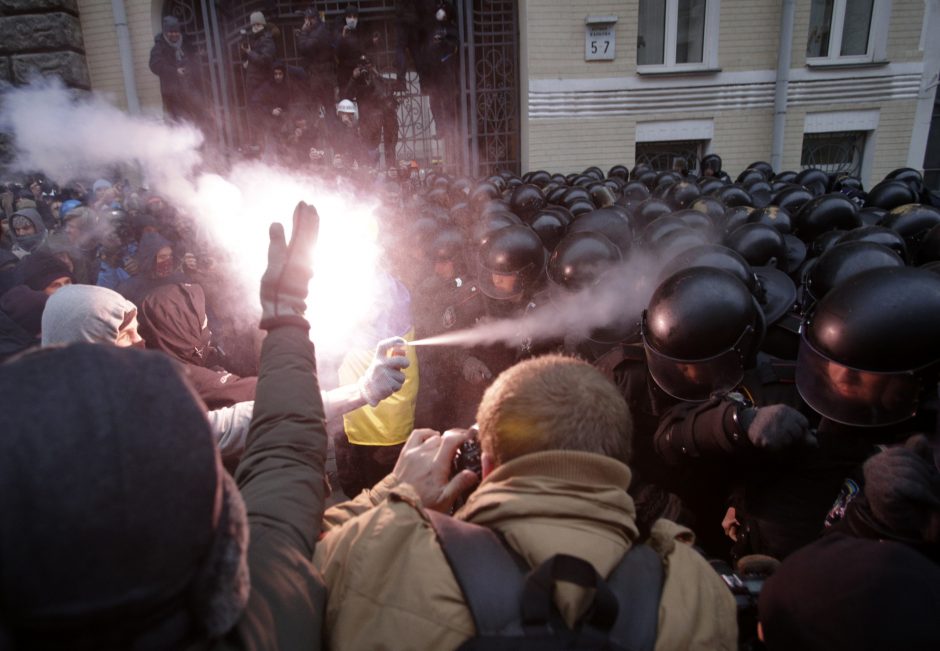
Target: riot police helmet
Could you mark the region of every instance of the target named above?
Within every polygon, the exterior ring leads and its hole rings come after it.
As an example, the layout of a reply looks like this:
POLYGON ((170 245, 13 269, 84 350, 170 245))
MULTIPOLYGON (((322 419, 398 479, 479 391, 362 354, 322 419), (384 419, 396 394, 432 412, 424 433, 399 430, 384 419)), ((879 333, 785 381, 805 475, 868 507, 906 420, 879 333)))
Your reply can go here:
POLYGON ((634 214, 637 219, 637 227, 644 227, 659 217, 672 213, 672 208, 667 202, 662 199, 654 197, 650 197, 639 204, 636 209, 634 214))
POLYGON ((472 228, 471 237, 472 241, 476 243, 480 243, 489 238, 494 232, 510 226, 521 225, 522 223, 518 216, 508 211, 489 213, 480 217, 472 228))
POLYGON ((675 209, 681 209, 689 207, 692 203, 700 197, 702 193, 701 189, 694 183, 687 180, 682 180, 668 188, 664 198, 673 205, 675 209))
POLYGON ((534 290, 544 275, 545 265, 547 255, 541 240, 528 225, 517 224, 497 230, 482 242, 479 248, 477 258, 479 268, 478 281, 483 292, 491 298, 503 300, 516 299, 534 290))
POLYGON ((797 172, 790 170, 786 170, 775 174, 771 179, 772 182, 777 183, 781 183, 794 184, 797 176, 797 172))
POLYGON ((715 177, 719 177, 722 171, 722 160, 720 156, 716 154, 708 154, 701 159, 699 168, 701 171, 702 176, 715 177))
POLYGON ((779 206, 768 205, 762 208, 757 208, 747 216, 747 223, 762 223, 771 226, 783 235, 791 233, 792 229, 792 217, 788 210, 779 206))
POLYGON ((564 217, 560 212, 547 209, 543 209, 535 214, 530 220, 529 225, 542 241, 546 249, 550 251, 554 249, 565 235, 571 218, 564 217))
POLYGON ((900 181, 908 185, 911 190, 919 197, 923 193, 924 187, 924 182, 922 174, 919 171, 912 168, 905 167, 896 169, 886 175, 885 180, 893 180, 900 181))
POLYGON ((730 391, 742 381, 745 369, 751 366, 765 330, 763 314, 748 288, 731 273, 713 267, 688 267, 664 279, 654 292, 641 319, 641 333, 650 375, 659 387, 669 395, 684 401, 705 401, 712 393, 730 391))
POLYGON ((832 290, 860 273, 873 269, 904 267, 904 260, 896 253, 890 249, 874 242, 854 241, 855 242, 838 243, 821 255, 813 266, 808 271, 804 284, 804 307, 808 307, 811 303, 822 299, 832 290))
POLYGON ((747 223, 740 226, 726 236, 724 244, 739 253, 753 266, 772 266, 787 271, 787 254, 786 245, 783 235, 774 227, 761 223, 747 223))
POLYGON ((771 204, 782 207, 789 211, 791 215, 795 215, 802 207, 815 197, 811 192, 799 185, 791 185, 777 192, 771 200, 771 204))
POLYGON ((742 187, 734 185, 727 185, 717 190, 714 195, 722 201, 727 207, 746 206, 754 206, 753 197, 742 187))
POLYGON ((917 202, 919 198, 909 185, 899 180, 885 180, 873 187, 866 197, 865 207, 873 207, 882 208, 889 211, 900 206, 917 202))
POLYGON ((613 205, 616 199, 615 195, 607 185, 603 184, 595 184, 589 187, 589 191, 593 204, 599 208, 605 208, 613 205))
POLYGON ((568 233, 587 232, 594 232, 602 234, 615 245, 624 255, 630 250, 633 240, 633 230, 631 221, 618 210, 611 208, 600 208, 577 216, 568 228, 568 233))
POLYGON ((936 261, 940 261, 940 225, 936 225, 927 232, 922 239, 915 253, 915 258, 918 265, 922 265, 936 261))
POLYGON ((521 184, 513 190, 509 201, 511 210, 522 219, 525 221, 545 205, 545 199, 540 188, 536 185, 532 184, 521 184))
POLYGON ((796 177, 794 182, 802 186, 808 190, 815 196, 821 196, 827 192, 829 185, 829 175, 817 168, 807 168, 799 172, 796 177))
POLYGON ((614 177, 622 179, 625 182, 629 181, 630 173, 626 166, 620 164, 616 164, 609 169, 607 176, 609 178, 614 178, 614 177))
POLYGON ((621 250, 600 232, 574 232, 567 235, 561 240, 550 256, 548 264, 548 276, 553 283, 569 291, 577 291, 596 284, 602 275, 622 261, 621 250))
POLYGON ((893 209, 883 218, 879 225, 890 228, 900 234, 905 240, 910 251, 916 250, 923 238, 930 229, 940 223, 940 209, 920 204, 907 204, 893 209))
POLYGON ((689 208, 708 215, 714 225, 723 224, 726 207, 721 201, 714 197, 710 196, 701 196, 692 203, 689 208))
POLYGON ((815 198, 803 206, 794 216, 794 232, 805 242, 811 242, 820 234, 834 230, 847 231, 861 226, 861 221, 858 215, 858 208, 850 199, 839 193, 830 193, 815 198))
POLYGON ((832 421, 858 427, 882 427, 901 423, 917 415, 923 396, 936 398, 938 364, 940 356, 940 275, 916 268, 899 267, 887 269, 875 269, 856 275, 831 291, 804 316, 796 373, 796 384, 800 394, 810 407, 832 421))
POLYGON ((572 204, 577 201, 591 201, 590 194, 585 188, 578 186, 574 186, 568 188, 562 197, 561 204, 570 209, 572 204))
POLYGON ((872 226, 863 226, 844 233, 838 240, 839 245, 850 242, 859 241, 876 243, 891 249, 905 261, 909 260, 908 248, 904 239, 900 234, 893 230, 883 226, 874 225, 872 226))

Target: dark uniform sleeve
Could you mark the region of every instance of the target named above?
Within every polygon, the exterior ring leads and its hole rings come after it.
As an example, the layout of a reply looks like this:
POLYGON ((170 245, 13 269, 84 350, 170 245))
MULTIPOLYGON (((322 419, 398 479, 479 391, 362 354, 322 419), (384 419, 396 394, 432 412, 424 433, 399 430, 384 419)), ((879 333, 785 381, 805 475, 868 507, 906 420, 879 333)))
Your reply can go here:
POLYGON ((149 67, 154 74, 162 78, 178 74, 175 60, 175 56, 171 58, 170 48, 164 47, 158 42, 156 42, 150 52, 149 67))
POLYGON ((272 37, 267 35, 257 41, 247 55, 251 62, 260 66, 269 67, 273 64, 276 54, 276 46, 272 37))
POLYGON ((248 557, 252 585, 249 605, 236 631, 239 648, 308 650, 320 647, 325 590, 320 576, 311 563, 315 542, 319 534, 325 499, 324 468, 327 446, 324 412, 317 379, 313 346, 305 330, 290 325, 271 330, 264 342, 253 417, 245 451, 235 476, 246 505, 250 529, 248 557))
POLYGON ((751 448, 749 439, 737 419, 739 404, 724 396, 716 396, 703 403, 681 403, 672 407, 663 414, 655 434, 655 448, 658 455, 669 465, 678 465, 689 459, 713 459, 729 456, 737 451, 751 448))

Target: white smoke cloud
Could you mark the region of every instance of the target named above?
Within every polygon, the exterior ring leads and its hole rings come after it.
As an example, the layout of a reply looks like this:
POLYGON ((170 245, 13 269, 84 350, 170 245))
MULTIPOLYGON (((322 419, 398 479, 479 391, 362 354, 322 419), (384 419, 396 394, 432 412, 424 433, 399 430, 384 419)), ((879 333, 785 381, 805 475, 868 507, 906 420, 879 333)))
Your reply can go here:
POLYGON ((257 297, 260 280, 267 263, 268 228, 272 221, 280 221, 289 235, 294 207, 301 199, 316 206, 320 215, 320 235, 315 260, 315 274, 309 301, 314 340, 340 350, 350 345, 349 335, 371 317, 377 255, 375 207, 315 177, 255 161, 238 163, 221 173, 204 172, 203 135, 193 125, 168 125, 157 119, 127 115, 96 94, 75 94, 56 80, 38 80, 29 86, 4 89, 0 102, 0 127, 12 134, 15 147, 14 171, 40 171, 58 183, 109 175, 114 169, 136 164, 151 190, 193 218, 199 236, 228 253, 234 275, 230 283, 239 293, 234 311, 244 315, 246 323, 256 322, 260 310, 257 297))
POLYGON ((113 106, 98 94, 77 94, 65 88, 59 79, 37 79, 28 86, 5 89, 0 114, 0 128, 14 135, 15 155, 14 168, 22 171, 41 170, 50 177, 62 181, 68 181, 76 177, 91 178, 104 175, 115 165, 137 162, 154 184, 164 187, 177 186, 201 161, 199 148, 203 141, 202 133, 193 126, 183 125, 170 128, 154 118, 132 117, 113 106))

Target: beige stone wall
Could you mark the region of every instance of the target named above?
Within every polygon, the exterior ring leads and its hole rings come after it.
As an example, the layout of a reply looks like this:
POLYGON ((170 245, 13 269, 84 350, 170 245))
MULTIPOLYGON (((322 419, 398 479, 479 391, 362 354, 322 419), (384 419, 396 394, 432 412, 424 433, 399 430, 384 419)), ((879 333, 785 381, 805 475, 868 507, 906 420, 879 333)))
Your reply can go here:
POLYGON ((545 169, 554 172, 568 173, 582 170, 591 165, 596 165, 605 170, 617 163, 632 167, 634 156, 634 139, 636 120, 629 118, 613 118, 609 119, 561 120, 541 120, 529 122, 529 169, 545 169))
MULTIPOLYGON (((887 53, 888 59, 893 62, 918 61, 922 59, 924 54, 919 48, 925 11, 925 2, 921 0, 893 0, 892 5, 890 28, 888 36, 887 53)), ((933 38, 938 37, 934 33, 933 38)))
MULTIPOLYGON (((111 0, 78 0, 82 30, 86 48, 86 57, 93 90, 106 95, 120 108, 127 109, 127 103, 111 0)), ((152 0, 125 0, 125 5, 130 35, 137 91, 142 110, 146 112, 162 112, 162 104, 160 96, 158 79, 150 71, 148 66, 150 50, 153 44, 152 9, 152 0)))
POLYGON ((634 73, 636 66, 636 2, 610 1, 588 2, 581 0, 521 0, 525 4, 527 52, 521 54, 527 57, 528 73, 531 78, 581 78, 621 76, 634 73), (619 18, 616 27, 616 60, 585 62, 584 57, 585 18, 589 15, 613 15, 619 18))
POLYGON ((744 0, 723 0, 720 5, 719 66, 724 71, 759 70, 771 70, 776 68, 780 17, 780 2, 744 0))

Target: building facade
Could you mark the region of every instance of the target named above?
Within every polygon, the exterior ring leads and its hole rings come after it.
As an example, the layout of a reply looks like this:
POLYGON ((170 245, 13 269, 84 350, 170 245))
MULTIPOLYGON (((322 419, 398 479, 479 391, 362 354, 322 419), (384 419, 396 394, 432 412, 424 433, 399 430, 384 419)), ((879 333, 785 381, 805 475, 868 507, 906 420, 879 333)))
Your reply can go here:
MULTIPOLYGON (((483 174, 501 167, 569 172, 643 160, 668 168, 675 157, 687 158, 692 168, 705 153, 718 152, 734 173, 754 160, 768 160, 779 170, 812 166, 858 174, 868 186, 896 167, 925 168, 925 153, 938 150, 939 133, 930 133, 940 60, 940 27, 940 0, 457 0, 461 23, 461 152, 451 152, 457 170, 483 174)), ((148 68, 148 55, 164 13, 174 13, 195 30, 215 31, 217 44, 203 38, 207 64, 220 72, 211 78, 218 117, 231 122, 238 117, 238 89, 224 86, 232 44, 251 11, 262 9, 288 33, 308 2, 181 0, 74 0, 63 2, 80 25, 89 86, 132 112, 160 114, 159 82, 148 68)), ((363 18, 375 27, 394 18, 395 0, 359 0, 363 18)), ((412 135, 402 125, 403 142, 433 134, 431 127, 411 124, 412 135)), ((320 7, 338 15, 346 2, 319 2, 320 7)))

